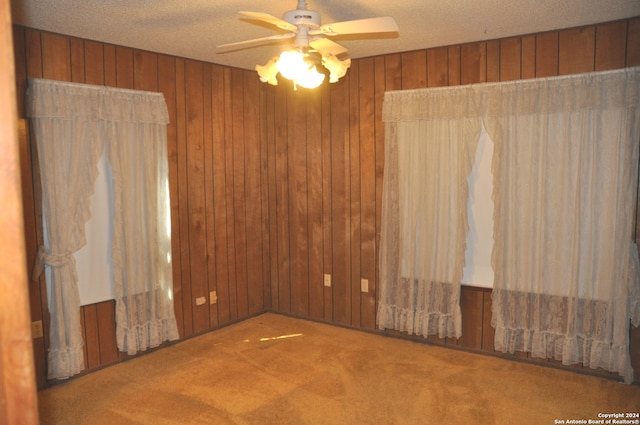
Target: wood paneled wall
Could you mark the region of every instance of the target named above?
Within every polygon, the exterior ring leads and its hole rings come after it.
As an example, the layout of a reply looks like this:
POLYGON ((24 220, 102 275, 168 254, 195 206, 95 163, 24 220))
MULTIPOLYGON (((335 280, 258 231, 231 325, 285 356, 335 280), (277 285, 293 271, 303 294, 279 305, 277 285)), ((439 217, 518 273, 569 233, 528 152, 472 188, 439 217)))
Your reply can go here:
MULTIPOLYGON (((354 60, 347 74, 340 82, 312 91, 293 91, 288 86, 267 92, 270 127, 268 132, 270 189, 269 206, 271 244, 271 305, 276 311, 366 330, 375 330, 377 279, 377 257, 384 158, 384 128, 381 118, 384 91, 516 80, 613 69, 640 65, 640 18, 584 27, 354 60), (332 287, 323 286, 323 274, 332 274, 332 287), (369 281, 369 292, 361 292, 362 278, 369 281)), ((465 286, 460 293, 464 335, 459 339, 430 337, 433 342, 493 353, 493 329, 491 325, 491 290, 465 286)), ((640 378, 640 329, 632 332, 632 353, 636 376, 640 378)), ((517 353, 517 357, 526 359, 528 355, 517 353)))
MULTIPOLYGON (((254 315, 270 307, 268 258, 269 238, 267 201, 268 191, 266 146, 262 137, 265 109, 261 99, 261 84, 252 72, 18 27, 14 27, 18 108, 20 117, 24 118, 24 98, 28 77, 40 78, 163 92, 168 106, 170 122, 167 130, 170 180, 175 309, 181 337, 188 337, 254 315), (194 300, 205 296, 207 303, 197 306, 194 300), (214 290, 218 300, 214 303, 208 302, 214 290)), ((84 306, 81 314, 84 331, 86 364, 89 369, 112 363, 125 355, 117 351, 115 339, 114 301, 84 306)), ((21 158, 26 228, 27 266, 30 270, 34 262, 37 246, 42 243, 39 174, 35 152, 26 135, 21 138, 21 158)), ((45 283, 42 277, 39 282, 31 282, 31 320, 44 322, 44 337, 34 340, 38 383, 41 387, 46 384, 46 349, 48 341, 48 313, 45 283)))
MULTIPOLYGON (((384 127, 381 116, 384 91, 534 78, 640 65, 640 18, 586 27, 353 60, 350 70, 340 82, 313 90, 294 90, 285 82, 276 87, 261 84, 253 72, 17 27, 14 32, 19 110, 21 117, 27 76, 164 92, 172 122, 168 129, 174 270, 175 307, 182 337, 188 337, 269 310, 371 331, 375 330, 378 248, 384 153, 384 127), (217 303, 196 306, 195 299, 213 291, 217 292, 217 303), (361 292, 361 279, 368 280, 368 292, 361 292), (331 286, 324 286, 325 275, 331 275, 331 286)), ((463 338, 431 341, 482 351, 493 352, 490 291, 466 286, 462 288, 463 338)), ((87 363, 90 369, 111 363, 122 357, 115 347, 113 301, 83 307, 87 363)), ((32 265, 40 235, 38 169, 26 137, 21 143, 28 266, 32 265)), ((45 356, 47 319, 46 294, 43 280, 32 283, 31 306, 33 321, 45 320, 45 337, 34 340, 38 385, 46 385, 45 356)), ((632 338, 634 368, 640 373, 640 332, 634 331, 632 338)))

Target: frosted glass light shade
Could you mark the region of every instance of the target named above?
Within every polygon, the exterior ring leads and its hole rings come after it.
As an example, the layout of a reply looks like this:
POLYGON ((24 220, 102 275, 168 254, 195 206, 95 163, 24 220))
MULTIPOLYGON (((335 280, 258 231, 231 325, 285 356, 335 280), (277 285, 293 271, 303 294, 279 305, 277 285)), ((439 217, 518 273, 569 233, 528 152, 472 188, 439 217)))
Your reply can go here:
POLYGON ((350 66, 351 60, 349 59, 342 61, 338 59, 335 56, 331 55, 323 59, 323 63, 324 67, 330 71, 330 83, 335 83, 346 74, 347 70, 350 66))
MULTIPOLYGON (((301 51, 296 49, 282 52, 279 57, 271 59, 268 63, 263 66, 259 65, 255 68, 259 75, 262 82, 266 82, 273 85, 277 85, 277 81, 276 77, 279 72, 284 78, 294 81, 294 89, 298 86, 306 88, 315 88, 322 84, 325 79, 325 74, 319 72, 315 64, 301 51)), ((331 55, 322 58, 322 64, 329 72, 331 84, 336 82, 345 75, 351 63, 350 58, 342 61, 331 55)))
POLYGON ((266 64, 263 66, 257 64, 255 68, 259 75, 261 81, 266 82, 272 85, 277 85, 278 83, 276 77, 279 71, 276 65, 276 58, 272 59, 266 64))
POLYGON ((281 54, 279 59, 276 64, 276 67, 283 77, 291 80, 295 80, 308 71, 310 65, 305 62, 302 53, 294 50, 295 51, 283 51, 281 54))
POLYGON ((304 74, 298 76, 298 78, 294 80, 295 84, 305 88, 315 88, 319 86, 324 81, 325 75, 318 72, 315 66, 311 66, 304 74))

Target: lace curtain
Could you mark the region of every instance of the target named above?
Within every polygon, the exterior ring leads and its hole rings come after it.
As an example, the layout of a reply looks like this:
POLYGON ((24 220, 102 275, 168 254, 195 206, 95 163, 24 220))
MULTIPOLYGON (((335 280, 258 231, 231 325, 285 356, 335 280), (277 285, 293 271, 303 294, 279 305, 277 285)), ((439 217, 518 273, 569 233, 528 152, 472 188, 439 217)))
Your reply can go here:
POLYGON ((165 126, 154 123, 131 123, 126 126, 110 122, 105 124, 109 159, 113 170, 115 223, 112 252, 114 278, 113 287, 116 300, 116 335, 119 349, 133 355, 138 351, 157 346, 164 341, 179 339, 173 309, 170 211, 165 126))
POLYGON ((102 153, 103 145, 97 139, 97 124, 87 119, 92 99, 74 89, 62 90, 32 82, 29 88, 28 115, 32 117, 31 124, 37 148, 41 181, 47 183, 42 185, 42 201, 45 245, 39 247, 34 277, 39 276, 43 265, 49 269, 47 274, 49 291, 48 296, 50 314, 48 364, 48 377, 61 379, 70 377, 84 369, 83 344, 80 317, 80 299, 77 284, 76 264, 72 254, 85 245, 85 223, 90 217, 89 199, 98 173, 97 163, 102 153))
POLYGON ((383 187, 382 221, 380 255, 380 294, 377 315, 377 326, 382 329, 393 329, 424 336, 437 333, 440 337, 460 337, 462 330, 459 300, 468 225, 467 210, 468 187, 467 180, 474 163, 476 147, 482 124, 477 118, 468 118, 467 109, 474 110, 463 87, 457 91, 421 90, 386 93, 383 113, 386 127, 385 163, 383 187))
POLYGON ((640 73, 638 69, 510 83, 479 89, 481 104, 485 111, 487 129, 495 143, 493 170, 495 182, 494 247, 492 262, 495 274, 492 323, 495 328, 495 349, 502 352, 526 351, 537 357, 558 359, 565 365, 578 363, 619 373, 628 384, 633 380, 629 351, 629 319, 636 325, 640 324, 638 305, 638 261, 636 245, 632 242, 635 221, 640 131, 640 73))
MULTIPOLYGON (((434 305, 432 297, 420 297, 421 286, 447 279, 423 273, 425 269, 433 270, 434 257, 450 257, 449 286, 456 285, 465 259, 459 253, 466 237, 466 180, 476 142, 484 125, 495 145, 493 163, 494 187, 493 324, 496 329, 495 349, 502 352, 526 351, 535 356, 560 359, 565 365, 579 362, 622 374, 627 383, 634 379, 629 356, 629 321, 640 325, 640 291, 637 249, 632 241, 638 176, 638 145, 640 138, 640 68, 629 68, 624 70, 494 84, 485 84, 385 93, 384 115, 387 132, 383 195, 378 326, 414 332, 416 319, 424 316, 423 309, 436 318, 451 312, 434 305), (434 144, 441 142, 458 145, 459 162, 444 161, 434 144), (421 153, 402 149, 421 143, 428 147, 421 153), (436 131, 424 132, 425 128, 445 128, 450 140, 436 131), (429 155, 438 169, 428 172, 429 155), (425 251, 426 243, 434 247, 425 251)), ((438 297, 457 303, 454 291, 436 290, 438 297)))
MULTIPOLYGON (((80 303, 75 262, 72 254, 85 244, 84 226, 90 215, 89 201, 97 174, 97 164, 105 146, 116 182, 128 181, 115 190, 122 196, 133 198, 144 197, 148 215, 147 232, 141 232, 139 227, 130 226, 123 214, 114 216, 115 233, 113 240, 114 287, 118 328, 133 329, 144 336, 140 328, 157 328, 152 323, 163 322, 162 340, 147 338, 148 342, 135 343, 138 350, 167 339, 178 339, 178 334, 170 296, 172 286, 170 268, 170 245, 165 242, 170 236, 167 232, 166 211, 158 213, 169 200, 165 174, 149 178, 127 181, 124 168, 115 168, 128 145, 143 144, 147 150, 165 157, 151 160, 165 165, 144 168, 147 174, 166 173, 166 140, 164 131, 168 118, 162 94, 140 92, 30 78, 27 96, 27 114, 31 119, 41 172, 45 245, 40 247, 33 275, 38 277, 43 267, 48 269, 47 277, 49 281, 50 335, 48 358, 48 378, 64 379, 80 372, 84 367, 83 345, 80 318, 80 303), (154 296, 146 311, 128 311, 121 307, 131 290, 117 281, 134 281, 133 287, 163 288, 161 296, 154 296), (147 240, 148 262, 139 264, 145 272, 127 274, 118 272, 122 263, 140 247, 140 238, 147 240), (133 133, 146 140, 131 138, 116 141, 108 137, 115 132, 133 133), (144 185, 160 183, 161 189, 144 185), (150 145, 162 146, 153 150, 150 145), (144 128, 145 131, 127 130, 144 128)), ((131 207, 116 199, 116 209, 131 207)), ((120 350, 132 352, 127 346, 118 344, 120 350)), ((130 163, 128 167, 141 168, 140 164, 130 163)))

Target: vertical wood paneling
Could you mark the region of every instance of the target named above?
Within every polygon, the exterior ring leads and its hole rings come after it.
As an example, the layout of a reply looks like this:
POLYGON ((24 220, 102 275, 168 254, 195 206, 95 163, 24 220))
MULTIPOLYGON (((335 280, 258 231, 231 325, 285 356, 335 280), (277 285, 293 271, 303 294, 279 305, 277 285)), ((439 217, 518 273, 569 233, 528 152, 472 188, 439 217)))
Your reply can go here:
POLYGON ((70 59, 71 53, 69 37, 48 33, 41 33, 42 55, 42 60, 43 78, 64 81, 71 81, 71 61, 70 59))
POLYGON ((181 241, 179 252, 180 260, 180 277, 181 285, 175 289, 180 291, 176 295, 176 302, 180 301, 183 314, 183 330, 182 335, 189 336, 193 334, 193 310, 194 300, 192 296, 190 266, 191 262, 190 251, 188 193, 188 169, 187 160, 188 156, 186 134, 186 100, 185 60, 176 58, 175 65, 176 133, 176 146, 177 190, 175 194, 178 204, 178 230, 181 241))
POLYGON ((232 87, 231 91, 232 109, 232 138, 233 172, 233 184, 232 188, 233 210, 234 221, 233 226, 233 234, 235 258, 234 270, 235 280, 236 309, 234 318, 246 317, 248 313, 247 252, 246 196, 246 187, 245 158, 246 152, 244 136, 244 71, 234 68, 231 72, 232 87))
POLYGON ((225 144, 226 146, 226 112, 225 95, 227 74, 222 67, 214 66, 212 70, 213 122, 213 159, 209 166, 213 167, 214 228, 214 246, 216 271, 215 276, 215 285, 217 293, 218 322, 222 324, 230 321, 230 314, 229 263, 227 219, 226 172, 227 164, 225 144))
POLYGON ((278 89, 276 96, 275 115, 276 119, 275 128, 274 153, 276 190, 274 194, 276 201, 275 215, 273 219, 277 222, 275 238, 277 243, 275 256, 278 262, 274 266, 277 271, 276 280, 272 286, 274 295, 277 302, 275 308, 281 312, 291 312, 291 292, 290 269, 291 259, 290 250, 289 219, 289 201, 288 148, 288 120, 278 119, 284 115, 288 116, 290 110, 289 103, 289 93, 278 89))
POLYGON ((427 58, 427 87, 440 87, 448 85, 448 49, 443 47, 444 48, 437 48, 426 50, 427 58))
MULTIPOLYGON (((42 41, 41 32, 29 29, 25 29, 25 42, 24 47, 27 52, 23 55, 26 57, 27 73, 27 77, 38 78, 44 78, 42 51, 42 41)), ((20 57, 22 54, 16 54, 16 58, 20 57)), ((24 109, 18 112, 24 113, 24 109)), ((20 78, 20 75, 16 76, 20 78)))
POLYGON ((225 193, 226 201, 226 213, 227 219, 226 223, 228 236, 227 240, 228 262, 228 274, 229 316, 230 320, 236 320, 238 317, 238 294, 236 268, 237 253, 236 248, 237 243, 235 229, 237 222, 235 215, 235 198, 234 194, 237 186, 235 168, 236 160, 234 156, 237 149, 234 146, 234 131, 238 125, 238 121, 242 119, 241 117, 235 117, 234 112, 238 113, 238 107, 234 108, 235 74, 234 70, 225 68, 224 72, 225 94, 224 98, 225 126, 225 142, 224 146, 226 166, 225 167, 226 177, 225 193))
POLYGON ((265 307, 272 309, 278 309, 278 290, 277 286, 278 282, 278 237, 277 204, 276 165, 274 160, 276 149, 275 138, 276 140, 276 127, 275 123, 276 109, 276 103, 275 88, 270 87, 263 91, 264 94, 265 126, 266 127, 263 144, 265 155, 266 166, 263 175, 266 175, 266 183, 263 190, 263 196, 266 196, 265 217, 267 220, 266 227, 268 239, 268 245, 265 256, 263 260, 266 281, 265 286, 265 307))
POLYGON ((322 91, 311 91, 308 96, 306 124, 307 132, 308 190, 308 214, 309 250, 308 254, 309 262, 309 317, 316 319, 324 319, 324 287, 323 276, 324 272, 323 235, 323 179, 325 170, 323 166, 322 133, 322 91))
POLYGON ((98 321, 96 304, 82 306, 81 310, 82 314, 81 314, 84 333, 83 336, 84 340, 85 362, 85 366, 89 369, 98 367, 101 363, 100 358, 100 345, 98 327, 98 321))
POLYGON ((349 202, 349 169, 350 165, 349 156, 349 118, 348 79, 343 79, 331 88, 331 164, 332 168, 331 189, 332 263, 332 287, 333 321, 342 324, 349 324, 350 320, 351 295, 350 286, 350 244, 349 237, 350 231, 349 202))
POLYGON ((271 161, 269 161, 270 143, 273 138, 273 92, 269 87, 265 90, 260 90, 260 109, 262 116, 260 123, 260 176, 261 180, 260 197, 260 205, 262 217, 261 230, 261 234, 263 243, 262 248, 262 268, 263 296, 263 306, 267 311, 273 307, 271 289, 271 249, 272 245, 271 230, 271 205, 270 196, 273 186, 271 167, 271 161))
POLYGON ((261 81, 255 77, 253 72, 243 71, 244 99, 244 132, 245 154, 244 168, 246 171, 245 175, 246 229, 246 264, 247 300, 248 306, 246 313, 251 315, 263 311, 264 307, 262 256, 264 240, 262 208, 261 187, 262 180, 261 143, 261 134, 260 130, 262 119, 260 108, 260 97, 255 95, 260 91, 261 81))
POLYGON ((307 316, 309 309, 309 258, 308 245, 309 239, 307 218, 308 214, 308 192, 307 173, 308 167, 306 115, 306 91, 301 90, 296 92, 289 92, 288 100, 289 114, 287 137, 287 164, 289 183, 287 187, 290 207, 288 212, 289 218, 290 271, 291 287, 290 291, 291 307, 291 313, 302 316, 307 316))
POLYGON ((521 42, 521 79, 530 79, 535 77, 535 59, 536 39, 534 35, 530 35, 522 37, 521 42))
POLYGON ((324 286, 324 274, 331 274, 333 269, 332 246, 333 246, 332 223, 332 199, 331 192, 333 176, 331 148, 331 128, 329 124, 331 121, 331 86, 324 85, 319 88, 318 92, 321 100, 321 140, 323 177, 322 184, 322 220, 323 242, 323 293, 324 297, 323 314, 326 321, 333 321, 333 287, 329 286, 324 286))
POLYGON ((619 42, 626 37, 627 29, 627 21, 613 22, 596 26, 595 61, 595 70, 600 71, 621 68, 625 66, 625 61, 626 45, 619 42))
POLYGON ((627 48, 626 57, 626 66, 629 67, 636 66, 640 66, 640 18, 636 18, 628 21, 628 25, 627 40, 626 44, 627 48))
POLYGON ((215 237, 215 221, 214 170, 213 137, 214 131, 213 122, 212 65, 203 63, 203 84, 202 88, 203 104, 203 144, 204 190, 205 239, 206 249, 205 256, 207 271, 207 279, 205 283, 206 291, 204 295, 208 310, 209 327, 214 328, 219 327, 218 316, 218 305, 215 298, 211 295, 212 291, 216 291, 216 280, 215 237))
POLYGON ((595 57, 595 27, 592 26, 583 28, 559 31, 559 74, 563 75, 593 71, 594 67, 595 57))
POLYGON ((558 59, 559 37, 558 32, 548 32, 536 36, 536 77, 545 77, 558 75, 558 59))
POLYGON ((144 51, 134 51, 133 58, 133 88, 137 90, 152 91, 158 91, 158 56, 157 54, 144 51))
POLYGON ((486 68, 487 82, 496 82, 500 81, 501 75, 501 50, 502 42, 499 40, 493 40, 486 42, 487 46, 486 50, 487 62, 486 68))
POLYGON ((350 307, 351 313, 350 326, 361 327, 361 248, 362 244, 361 227, 362 212, 361 201, 361 166, 360 149, 361 143, 360 120, 361 108, 359 95, 360 91, 360 83, 359 76, 360 61, 352 61, 349 76, 349 159, 350 163, 349 170, 349 202, 348 206, 350 221, 348 225, 350 229, 347 236, 350 241, 350 265, 348 285, 351 293, 351 303, 350 307))
POLYGON ((453 46, 448 48, 448 64, 449 68, 448 72, 449 82, 449 86, 461 85, 461 46, 453 46))
POLYGON ((75 38, 71 38, 70 41, 71 63, 71 81, 81 83, 85 82, 85 66, 84 47, 84 43, 82 40, 75 38))
POLYGON ((374 57, 373 83, 374 121, 373 125, 374 129, 374 163, 372 166, 374 170, 375 201, 375 217, 374 221, 375 231, 375 240, 373 241, 375 248, 375 281, 370 281, 371 295, 373 299, 373 317, 371 321, 371 326, 375 327, 377 311, 377 306, 379 282, 378 268, 379 260, 379 248, 381 223, 382 187, 384 168, 385 142, 385 127, 382 118, 382 109, 386 84, 386 57, 374 57))
POLYGON ((115 328, 116 324, 115 319, 115 301, 107 301, 96 304, 96 316, 98 331, 98 338, 100 350, 100 365, 103 365, 112 363, 118 359, 118 353, 115 328))
POLYGON ((500 81, 506 81, 521 79, 521 38, 517 37, 500 40, 500 81))
MULTIPOLYGON (((402 82, 402 54, 391 54, 384 57, 384 71, 382 75, 384 75, 384 89, 388 91, 403 89, 402 82)), ((451 55, 449 57, 451 60, 451 55)))
POLYGON ((482 292, 477 289, 463 286, 460 295, 460 306, 462 313, 462 335, 457 342, 458 345, 469 348, 480 350, 482 347, 483 302, 484 303, 482 292))
POLYGON ((105 67, 104 68, 104 84, 108 86, 115 87, 117 86, 116 65, 116 47, 112 45, 103 45, 103 55, 105 67))
POLYGON ((204 136, 204 125, 203 64, 195 61, 187 60, 184 67, 185 83, 186 121, 186 154, 187 208, 188 212, 187 235, 189 242, 189 260, 190 288, 191 292, 190 303, 192 309, 193 325, 193 333, 199 333, 209 328, 208 280, 206 226, 206 218, 204 136), (199 305, 195 303, 197 298, 204 298, 207 302, 199 305))
POLYGON ((461 77, 461 85, 486 82, 486 43, 482 42, 480 43, 474 43, 461 46, 460 51, 461 77))
POLYGON ((401 54, 402 86, 403 90, 422 88, 427 87, 427 52, 425 49, 401 54))
POLYGON ((494 351, 494 341, 495 329, 491 326, 492 312, 492 305, 491 290, 483 290, 483 305, 482 328, 483 329, 482 336, 482 350, 492 352, 494 351))
MULTIPOLYGON (((376 299, 376 280, 377 276, 376 257, 376 152, 375 122, 370 118, 375 117, 375 63, 373 58, 360 60, 359 75, 360 89, 358 94, 360 111, 358 124, 360 128, 359 164, 360 194, 361 209, 360 218, 360 278, 368 279, 368 292, 360 293, 360 327, 367 329, 375 329, 376 299)), ((440 81, 440 76, 436 79, 440 81)))
POLYGON ((104 51, 103 44, 91 41, 84 41, 84 63, 85 81, 87 84, 100 85, 104 85, 105 81, 104 58, 104 51))
POLYGON ((130 89, 134 89, 134 67, 133 50, 129 48, 117 46, 115 50, 115 60, 116 70, 115 74, 116 80, 116 86, 120 88, 130 89))

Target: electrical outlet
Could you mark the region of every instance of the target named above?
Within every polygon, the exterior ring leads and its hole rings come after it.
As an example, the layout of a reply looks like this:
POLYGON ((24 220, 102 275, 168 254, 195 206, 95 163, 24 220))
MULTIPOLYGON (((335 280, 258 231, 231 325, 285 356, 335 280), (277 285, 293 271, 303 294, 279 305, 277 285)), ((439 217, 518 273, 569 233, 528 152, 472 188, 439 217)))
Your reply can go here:
POLYGON ((206 302, 206 298, 204 297, 197 297, 195 301, 197 306, 200 306, 205 304, 206 302))
POLYGON ((31 323, 31 327, 32 339, 35 339, 43 337, 43 324, 41 320, 39 320, 31 323))
POLYGON ((332 282, 331 275, 329 274, 324 274, 324 286, 327 287, 331 287, 331 280, 332 282))
POLYGON ((361 292, 368 292, 368 283, 369 285, 368 279, 362 278, 361 281, 361 292))
POLYGON ((215 291, 210 291, 209 297, 210 301, 210 304, 216 304, 217 302, 217 292, 215 291))

